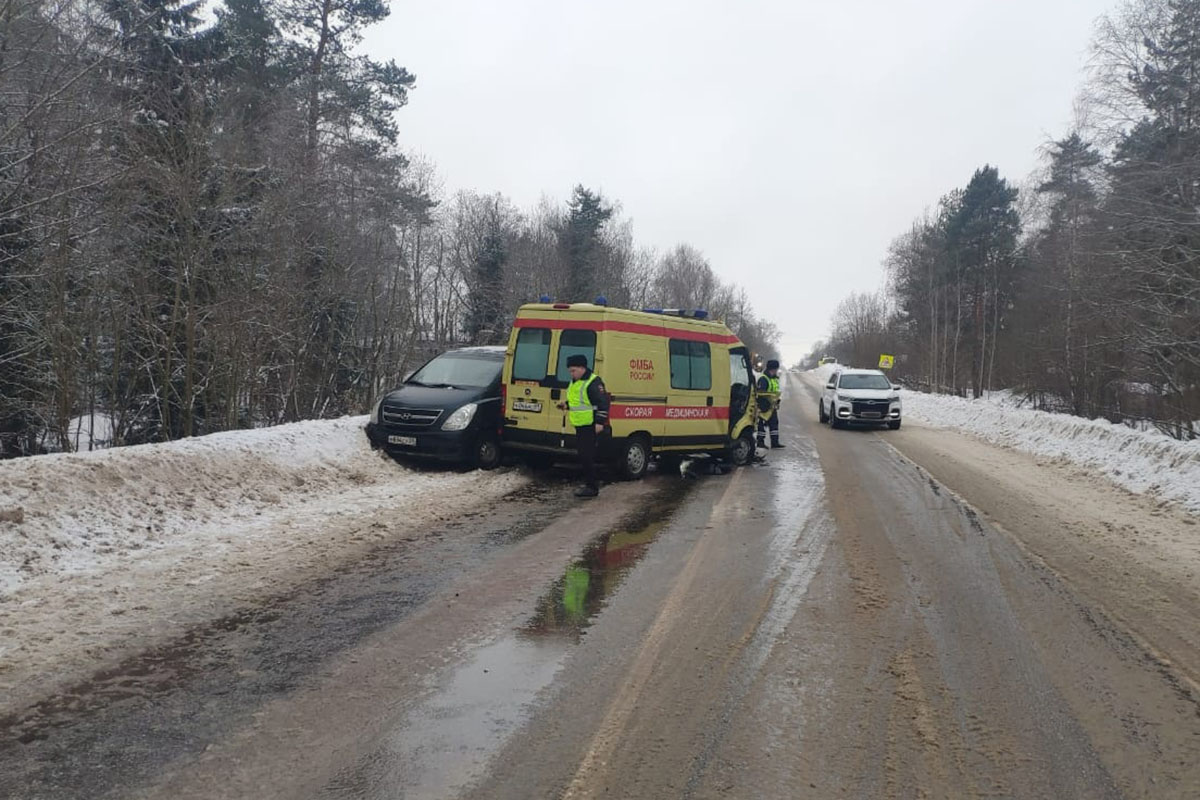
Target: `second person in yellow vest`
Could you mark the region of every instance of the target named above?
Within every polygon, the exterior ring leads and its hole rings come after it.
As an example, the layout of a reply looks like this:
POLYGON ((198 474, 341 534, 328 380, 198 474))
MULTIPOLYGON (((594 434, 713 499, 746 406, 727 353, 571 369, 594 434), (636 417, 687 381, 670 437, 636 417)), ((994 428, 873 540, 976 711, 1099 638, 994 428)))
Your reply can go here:
POLYGON ((759 377, 757 384, 760 404, 767 404, 766 408, 760 407, 760 413, 757 425, 757 447, 766 448, 765 435, 769 429, 772 449, 785 447, 780 441, 778 411, 781 397, 780 390, 780 383, 778 374, 780 366, 778 360, 768 360, 764 374, 759 377))

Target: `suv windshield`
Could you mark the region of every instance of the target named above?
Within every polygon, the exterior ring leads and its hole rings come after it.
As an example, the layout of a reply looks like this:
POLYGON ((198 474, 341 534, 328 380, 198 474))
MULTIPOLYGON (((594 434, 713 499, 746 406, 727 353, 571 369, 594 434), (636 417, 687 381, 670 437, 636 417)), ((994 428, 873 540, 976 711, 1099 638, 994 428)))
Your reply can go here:
POLYGON ((444 387, 487 387, 498 379, 504 363, 497 359, 474 356, 444 354, 433 359, 410 377, 407 383, 427 386, 444 387))
POLYGON ((891 388, 891 383, 883 374, 843 374, 838 387, 844 389, 881 389, 886 390, 891 388))

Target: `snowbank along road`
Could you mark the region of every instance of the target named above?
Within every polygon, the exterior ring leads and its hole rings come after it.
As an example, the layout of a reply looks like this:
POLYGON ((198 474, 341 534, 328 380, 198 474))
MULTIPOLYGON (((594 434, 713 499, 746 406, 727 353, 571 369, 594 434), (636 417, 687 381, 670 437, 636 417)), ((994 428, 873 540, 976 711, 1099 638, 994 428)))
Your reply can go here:
MULTIPOLYGON (((289 509, 316 508, 301 527, 318 548, 289 570, 290 554, 235 570, 219 556, 202 562, 207 585, 252 585, 252 592, 178 592, 166 546, 142 564, 138 551, 120 559, 133 568, 124 583, 95 563, 78 580, 54 565, 29 569, 3 600, 6 653, 25 653, 0 675, 9 689, 0 730, 0 795, 30 798, 854 797, 1191 798, 1200 784, 1200 526, 1182 503, 1119 489, 1096 471, 1059 457, 1018 452, 908 418, 902 431, 833 431, 816 423, 816 378, 790 377, 782 417, 787 449, 770 453, 766 464, 689 482, 668 474, 606 487, 597 502, 576 502, 564 477, 531 483, 521 476, 408 472, 359 452, 368 497, 345 514, 329 513, 351 489, 331 477, 325 500, 277 481, 279 517, 267 529, 291 531, 289 509), (160 594, 133 626, 86 638, 100 660, 58 645, 44 604, 86 609, 115 584, 127 604, 160 594), (70 665, 71 681, 35 677, 54 670, 50 655, 70 665), (404 490, 409 484, 437 486, 434 497, 404 490)), ((230 518, 208 537, 234 550, 260 537, 252 520, 230 518)), ((31 520, 44 495, 32 486, 20 502, 31 520)), ((182 537, 169 537, 179 558, 200 558, 182 537)))

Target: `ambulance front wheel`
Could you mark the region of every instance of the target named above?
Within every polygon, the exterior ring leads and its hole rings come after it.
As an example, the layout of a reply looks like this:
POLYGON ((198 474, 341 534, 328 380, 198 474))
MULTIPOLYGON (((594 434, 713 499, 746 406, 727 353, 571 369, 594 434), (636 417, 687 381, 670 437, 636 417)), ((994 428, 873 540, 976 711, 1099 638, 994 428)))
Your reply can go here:
POLYGON ((650 462, 650 446, 647 438, 640 436, 635 436, 624 440, 620 447, 617 462, 617 467, 622 477, 627 480, 639 480, 645 476, 650 462))
POLYGON ((754 456, 755 450, 755 445, 752 431, 748 428, 742 435, 732 442, 729 449, 729 459, 737 466, 744 466, 750 463, 754 456))

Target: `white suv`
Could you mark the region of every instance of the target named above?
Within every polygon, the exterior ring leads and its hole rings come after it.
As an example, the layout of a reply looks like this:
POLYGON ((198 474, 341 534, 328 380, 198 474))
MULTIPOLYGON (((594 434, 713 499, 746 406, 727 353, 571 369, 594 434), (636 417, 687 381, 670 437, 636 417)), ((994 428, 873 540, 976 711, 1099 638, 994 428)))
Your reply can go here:
POLYGON ((901 428, 901 403, 898 386, 893 385, 885 374, 878 370, 852 369, 842 369, 831 376, 819 400, 819 418, 822 423, 829 422, 834 429, 850 424, 885 424, 893 430, 901 428))

